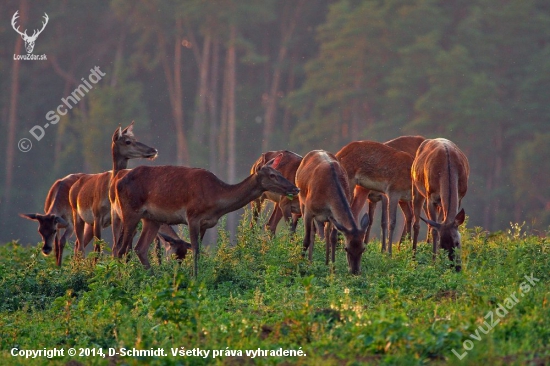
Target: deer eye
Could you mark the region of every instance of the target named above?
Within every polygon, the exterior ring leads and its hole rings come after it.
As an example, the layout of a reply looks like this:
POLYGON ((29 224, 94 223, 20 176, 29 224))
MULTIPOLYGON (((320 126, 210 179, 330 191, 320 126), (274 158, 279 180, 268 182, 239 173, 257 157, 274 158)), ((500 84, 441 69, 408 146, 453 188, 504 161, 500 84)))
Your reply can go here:
POLYGON ((274 178, 277 176, 273 173, 270 173, 269 176, 270 178, 274 178))
POLYGON ((130 140, 126 140, 125 143, 127 145, 129 145, 133 142, 130 140))

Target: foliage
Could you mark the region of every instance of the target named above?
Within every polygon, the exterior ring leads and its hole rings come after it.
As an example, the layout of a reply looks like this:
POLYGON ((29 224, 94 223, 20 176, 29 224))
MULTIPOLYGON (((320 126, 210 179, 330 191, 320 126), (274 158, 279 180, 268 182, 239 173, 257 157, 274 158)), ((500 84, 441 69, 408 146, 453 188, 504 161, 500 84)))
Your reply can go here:
POLYGON ((91 259, 75 261, 69 256, 62 268, 55 267, 54 261, 41 255, 38 248, 24 248, 14 242, 0 247, 0 344, 2 364, 18 364, 22 360, 9 355, 10 349, 75 348, 110 348, 165 349, 168 357, 58 357, 49 362, 43 357, 28 361, 32 364, 66 364, 69 360, 100 365, 116 362, 131 364, 277 364, 284 362, 295 364, 475 364, 544 363, 549 361, 550 311, 548 306, 550 247, 546 239, 523 234, 520 224, 508 234, 489 234, 480 229, 463 230, 463 273, 454 273, 443 252, 433 264, 429 245, 420 245, 415 261, 411 257, 409 241, 391 259, 381 253, 378 242, 370 243, 363 257, 361 276, 348 275, 344 251, 339 249, 334 267, 325 265, 323 245, 318 240, 313 262, 309 263, 301 254, 301 229, 295 237, 284 228, 273 239, 259 227, 250 228, 244 220, 239 228, 237 245, 231 246, 226 232, 221 232, 218 247, 207 249, 201 259, 198 279, 191 278, 192 258, 187 258, 181 265, 173 260, 154 265, 150 271, 145 271, 134 256, 127 264, 103 255, 94 267, 91 259), (484 320, 484 316, 513 293, 520 294, 519 285, 531 274, 540 280, 490 332, 474 343, 474 349, 460 363, 451 350, 463 353, 462 345, 484 320), (294 358, 270 357, 224 356, 209 358, 171 356, 171 348, 214 350, 301 349, 307 356, 294 358))

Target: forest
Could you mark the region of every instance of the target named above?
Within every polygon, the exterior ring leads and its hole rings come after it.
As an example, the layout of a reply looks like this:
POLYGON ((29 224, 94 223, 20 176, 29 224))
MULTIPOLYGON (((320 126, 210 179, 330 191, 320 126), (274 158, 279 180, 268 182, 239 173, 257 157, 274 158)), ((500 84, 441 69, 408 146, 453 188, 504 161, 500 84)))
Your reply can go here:
POLYGON ((0 242, 18 239, 22 244, 38 242, 35 224, 20 218, 18 212, 41 212, 48 189, 55 180, 73 172, 99 173, 111 169, 109 142, 114 129, 134 121, 141 140, 160 151, 156 161, 134 160, 130 166, 174 164, 208 168, 226 182, 236 182, 247 176, 254 161, 265 151, 287 149, 302 155, 315 148, 335 152, 352 140, 386 141, 401 135, 422 135, 429 138, 444 137, 454 141, 467 155, 471 168, 468 192, 462 203, 471 226, 493 231, 506 230, 514 221, 543 236, 550 224, 550 151, 548 126, 550 119, 550 3, 542 0, 509 1, 497 0, 239 0, 156 0, 50 1, 9 0, 0 2, 0 76, 0 182, 0 242), (28 54, 25 43, 14 29, 39 30, 46 20, 47 24, 34 42, 35 61, 16 56, 28 54), (95 67, 104 74, 69 108, 57 108, 89 78, 95 67), (22 152, 29 140, 32 144, 30 151, 22 152))

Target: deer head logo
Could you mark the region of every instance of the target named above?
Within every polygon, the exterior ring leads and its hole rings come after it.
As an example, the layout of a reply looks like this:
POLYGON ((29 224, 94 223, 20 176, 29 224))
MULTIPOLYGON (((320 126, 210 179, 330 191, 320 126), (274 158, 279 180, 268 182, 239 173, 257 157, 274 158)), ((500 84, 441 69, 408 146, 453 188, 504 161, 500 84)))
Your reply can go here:
POLYGON ((19 16, 17 10, 12 19, 12 26, 15 31, 20 34, 25 43, 25 47, 28 54, 32 53, 34 48, 35 42, 37 38, 47 25, 49 19, 47 14, 44 15, 45 22, 42 23, 43 25, 41 30, 34 30, 32 36, 27 36, 27 29, 23 32, 19 31, 19 25, 16 29, 16 21, 19 16))

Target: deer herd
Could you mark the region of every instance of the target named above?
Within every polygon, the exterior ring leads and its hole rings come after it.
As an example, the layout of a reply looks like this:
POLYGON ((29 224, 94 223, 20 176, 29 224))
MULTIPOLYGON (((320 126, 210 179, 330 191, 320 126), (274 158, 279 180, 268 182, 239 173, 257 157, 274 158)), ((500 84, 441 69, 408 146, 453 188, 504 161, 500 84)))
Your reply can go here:
POLYGON ((362 256, 369 239, 374 211, 378 202, 382 202, 382 251, 391 255, 398 205, 404 216, 404 227, 398 244, 412 234, 412 250, 416 252, 421 219, 428 224, 435 260, 438 246, 446 250, 457 271, 461 270, 460 257, 455 258, 455 251, 462 244, 458 228, 465 220, 465 212, 460 207, 467 190, 469 166, 466 156, 453 142, 443 138, 429 139, 419 136, 402 136, 384 143, 369 141, 352 141, 335 154, 322 150, 314 150, 303 156, 286 150, 265 152, 254 164, 248 177, 238 184, 226 184, 209 170, 179 166, 141 166, 127 170, 129 159, 145 158, 155 159, 159 151, 136 140, 132 122, 128 127, 116 129, 111 140, 112 171, 95 174, 71 174, 56 181, 50 189, 45 202, 44 213, 20 214, 23 218, 38 221, 43 242, 42 253, 47 256, 54 250, 57 265, 61 267, 63 250, 68 239, 76 232, 75 257, 83 256, 85 247, 95 238, 95 251, 100 251, 101 230, 112 225, 114 257, 122 258, 133 250, 146 268, 150 267, 148 253, 151 242, 163 243, 166 257, 174 256, 179 260, 184 259, 189 248, 193 251, 193 274, 197 274, 201 242, 207 229, 214 227, 223 215, 237 210, 251 203, 253 216, 252 225, 256 223, 265 199, 275 204, 266 226, 273 236, 282 217, 290 225, 291 232, 295 232, 299 218, 303 218, 304 227, 303 252, 307 253, 311 262, 316 232, 325 239, 327 264, 335 261, 338 232, 342 233, 349 271, 359 275, 362 256), (190 244, 180 238, 170 225, 186 224, 189 228, 190 244), (141 221, 142 230, 134 249, 131 244, 141 221), (428 216, 424 220, 421 210, 428 216))

